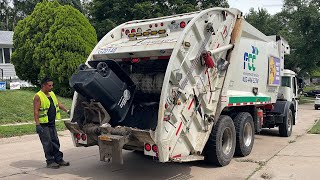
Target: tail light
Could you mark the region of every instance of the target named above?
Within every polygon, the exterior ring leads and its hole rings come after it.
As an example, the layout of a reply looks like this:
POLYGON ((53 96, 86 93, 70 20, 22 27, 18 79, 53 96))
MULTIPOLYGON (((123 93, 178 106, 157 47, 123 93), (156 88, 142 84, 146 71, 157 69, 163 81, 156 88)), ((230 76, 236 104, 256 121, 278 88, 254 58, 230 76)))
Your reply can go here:
POLYGON ((152 24, 151 25, 150 23, 149 28, 152 28, 152 24))
POLYGON ((87 140, 86 134, 82 134, 81 137, 82 140, 85 141, 87 140))
POLYGON ((141 60, 138 58, 134 58, 130 61, 133 63, 137 63, 141 60))
POLYGON ((153 152, 157 153, 158 151, 158 149, 157 145, 154 144, 152 147, 153 152))
POLYGON ((127 35, 131 32, 127 29, 126 31, 125 31, 126 36, 127 35))
POLYGON ((76 139, 79 140, 80 140, 81 136, 78 132, 77 134, 75 134, 76 139))
POLYGON ((163 23, 159 24, 162 26, 165 24, 163 23))
POLYGON ((135 33, 137 31, 135 29, 131 29, 131 33, 135 33))
POLYGON ((155 27, 158 27, 158 24, 155 24, 155 27))
POLYGON ((145 144, 145 149, 146 151, 150 151, 151 149, 151 145, 148 143, 145 144))
POLYGON ((180 28, 185 28, 186 24, 183 20, 181 23, 180 21, 180 28))

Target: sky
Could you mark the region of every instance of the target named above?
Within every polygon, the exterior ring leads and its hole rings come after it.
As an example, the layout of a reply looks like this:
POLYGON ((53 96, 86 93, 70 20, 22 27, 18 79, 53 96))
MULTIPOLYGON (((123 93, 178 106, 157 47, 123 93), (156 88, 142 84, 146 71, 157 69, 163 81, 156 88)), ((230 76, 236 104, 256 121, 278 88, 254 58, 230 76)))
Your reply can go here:
POLYGON ((243 12, 245 14, 247 14, 248 13, 250 8, 252 7, 256 10, 259 8, 263 8, 267 9, 268 13, 272 15, 278 12, 280 12, 283 4, 283 0, 228 0, 229 6, 232 8, 236 8, 243 12))

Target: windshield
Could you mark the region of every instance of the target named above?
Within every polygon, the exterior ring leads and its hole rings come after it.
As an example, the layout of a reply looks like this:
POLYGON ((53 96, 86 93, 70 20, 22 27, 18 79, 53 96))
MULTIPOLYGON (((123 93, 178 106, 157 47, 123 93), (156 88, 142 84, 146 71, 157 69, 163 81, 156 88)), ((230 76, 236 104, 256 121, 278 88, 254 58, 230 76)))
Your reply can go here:
POLYGON ((291 87, 291 81, 290 80, 291 78, 287 76, 283 76, 285 77, 282 77, 281 86, 287 87, 291 87))

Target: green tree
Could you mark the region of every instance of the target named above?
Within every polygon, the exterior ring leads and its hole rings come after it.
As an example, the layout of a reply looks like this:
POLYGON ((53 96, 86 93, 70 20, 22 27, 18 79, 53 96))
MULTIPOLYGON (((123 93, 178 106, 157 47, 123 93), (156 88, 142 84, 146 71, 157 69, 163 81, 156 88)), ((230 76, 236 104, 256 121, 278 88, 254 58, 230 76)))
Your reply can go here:
MULTIPOLYGON (((293 69, 301 74, 306 72, 310 73, 318 69, 320 64, 320 50, 319 46, 320 42, 320 18, 319 3, 313 3, 307 0, 285 0, 284 5, 283 12, 281 13, 283 21, 287 23, 287 31, 281 31, 280 34, 286 38, 289 42, 291 46, 292 51, 285 65, 289 68, 293 69)), ((314 2, 319 2, 318 0, 314 2)))
POLYGON ((286 57, 285 62, 285 68, 291 69, 300 74, 311 73, 316 70, 319 70, 320 60, 320 48, 318 47, 320 43, 320 15, 319 0, 314 0, 310 2, 309 0, 285 0, 284 2, 283 11, 272 16, 263 9, 258 9, 258 11, 250 10, 249 14, 245 16, 247 21, 266 35, 271 35, 275 34, 280 35, 288 41, 291 48, 291 54, 286 57))
POLYGON ((252 7, 249 11, 249 13, 244 16, 247 22, 248 22, 253 26, 262 32, 267 35, 274 35, 278 33, 282 28, 282 26, 281 26, 277 15, 273 16, 272 16, 268 13, 266 9, 262 8, 258 8, 258 9, 256 12, 252 7))
POLYGON ((69 79, 76 70, 79 64, 83 63, 96 44, 96 34, 94 29, 86 18, 79 11, 68 5, 62 6, 57 1, 51 2, 44 1, 44 2, 37 4, 32 14, 19 22, 14 31, 14 44, 15 50, 12 55, 12 62, 15 67, 18 77, 23 80, 26 80, 38 85, 38 80, 47 75, 53 79, 55 84, 55 91, 61 95, 68 96, 72 94, 72 92, 69 86, 69 79))
POLYGON ((11 19, 10 17, 11 17, 13 9, 12 8, 10 5, 11 0, 0 0, 0 30, 8 30, 12 29, 12 24, 10 23, 11 19))
MULTIPOLYGON (((0 30, 13 30, 18 21, 26 17, 26 16, 31 14, 35 7, 37 3, 39 3, 43 1, 44 0, 0 0, 0 30)), ((63 5, 70 5, 82 12, 83 12, 83 8, 80 0, 58 0, 59 3, 63 5)))
POLYGON ((124 0, 120 1, 116 0, 93 0, 89 7, 90 20, 97 32, 98 38, 100 39, 108 32, 116 26, 125 22, 137 19, 144 19, 153 18, 157 17, 183 13, 190 12, 217 6, 222 7, 228 7, 228 4, 226 0, 124 0))

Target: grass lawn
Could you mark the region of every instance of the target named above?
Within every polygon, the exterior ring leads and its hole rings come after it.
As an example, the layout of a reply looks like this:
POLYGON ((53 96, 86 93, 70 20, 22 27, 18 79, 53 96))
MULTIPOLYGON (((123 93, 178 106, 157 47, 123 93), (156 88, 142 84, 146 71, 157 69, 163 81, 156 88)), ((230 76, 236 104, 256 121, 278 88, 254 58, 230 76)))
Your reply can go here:
MULTIPOLYGON (((0 138, 4 138, 16 136, 20 136, 30 134, 35 134, 36 132, 35 128, 35 124, 24 124, 26 125, 22 125, 6 126, 0 126, 0 138)), ((66 128, 63 121, 59 121, 55 123, 57 124, 56 125, 57 131, 65 130, 66 128)))
POLYGON ((308 131, 308 133, 313 134, 320 134, 320 120, 318 120, 316 124, 312 127, 312 129, 308 131))
MULTIPOLYGON (((4 91, 0 91, 0 124, 16 123, 25 122, 32 122, 34 121, 33 114, 33 97, 36 92, 35 91, 27 90, 8 90, 4 91)), ((71 107, 72 99, 67 98, 63 98, 59 96, 57 96, 58 100, 63 104, 64 104, 66 108, 70 109, 71 107)), ((68 118, 68 116, 65 112, 61 112, 62 118, 68 118)))
POLYGON ((299 103, 300 104, 310 103, 314 103, 315 99, 314 97, 306 97, 302 95, 300 98, 299 103))
POLYGON ((304 89, 304 92, 307 92, 313 90, 320 90, 320 85, 312 85, 304 87, 303 91, 304 89))

